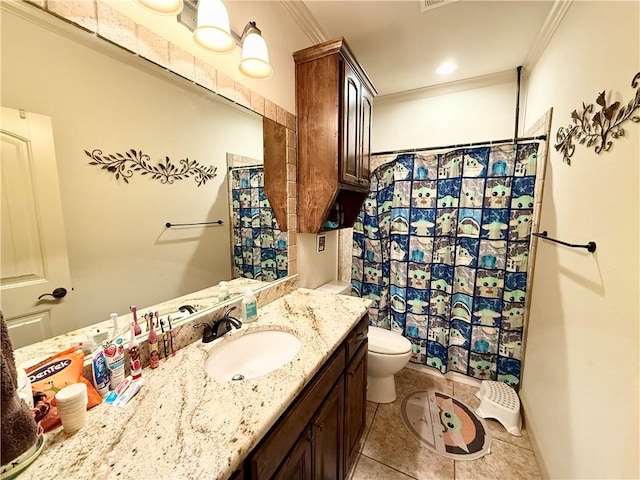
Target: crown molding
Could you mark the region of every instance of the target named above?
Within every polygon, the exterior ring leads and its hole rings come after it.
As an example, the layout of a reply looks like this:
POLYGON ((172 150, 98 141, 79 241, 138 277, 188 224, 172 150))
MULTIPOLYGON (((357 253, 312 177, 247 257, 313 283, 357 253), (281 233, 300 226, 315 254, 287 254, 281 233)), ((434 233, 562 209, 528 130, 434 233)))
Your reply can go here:
POLYGON ((564 18, 566 13, 574 0, 555 0, 547 16, 534 41, 531 45, 522 65, 525 72, 530 72, 538 61, 556 31, 564 18))
POLYGON ((461 80, 434 85, 406 91, 385 95, 379 96, 374 99, 374 105, 378 106, 386 104, 411 101, 465 91, 488 87, 502 84, 515 82, 516 78, 516 69, 479 76, 461 80))
POLYGON ((290 14, 301 29, 314 44, 322 43, 328 40, 326 35, 317 21, 303 1, 295 1, 279 0, 280 5, 290 14))

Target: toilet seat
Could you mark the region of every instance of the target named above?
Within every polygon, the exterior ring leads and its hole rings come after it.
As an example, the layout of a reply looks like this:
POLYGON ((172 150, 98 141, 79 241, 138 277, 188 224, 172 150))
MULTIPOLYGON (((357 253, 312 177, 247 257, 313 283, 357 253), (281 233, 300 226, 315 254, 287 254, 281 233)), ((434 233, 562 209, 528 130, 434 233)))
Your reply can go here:
POLYGON ((368 351, 374 353, 389 355, 402 355, 411 351, 411 343, 408 339, 397 333, 382 328, 370 326, 368 332, 368 351))

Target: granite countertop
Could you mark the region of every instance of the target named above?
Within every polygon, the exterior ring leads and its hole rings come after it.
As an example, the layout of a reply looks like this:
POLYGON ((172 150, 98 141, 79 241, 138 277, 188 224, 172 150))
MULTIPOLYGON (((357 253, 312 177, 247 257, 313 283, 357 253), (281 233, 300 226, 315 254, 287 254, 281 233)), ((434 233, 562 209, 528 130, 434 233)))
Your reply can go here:
POLYGON ((268 328, 272 326, 294 332, 303 344, 293 360, 281 368, 261 377, 233 382, 222 382, 209 377, 202 366, 207 353, 216 343, 202 344, 199 340, 177 352, 175 356, 162 361, 157 369, 144 368, 144 387, 123 409, 102 403, 88 411, 85 426, 74 434, 67 434, 59 427, 47 433, 47 445, 40 457, 20 475, 22 479, 41 479, 52 478, 79 479, 94 478, 225 479, 231 475, 356 324, 366 314, 370 300, 330 294, 303 289, 299 289, 272 302, 259 310, 258 320, 226 335, 243 335, 250 330, 268 328))

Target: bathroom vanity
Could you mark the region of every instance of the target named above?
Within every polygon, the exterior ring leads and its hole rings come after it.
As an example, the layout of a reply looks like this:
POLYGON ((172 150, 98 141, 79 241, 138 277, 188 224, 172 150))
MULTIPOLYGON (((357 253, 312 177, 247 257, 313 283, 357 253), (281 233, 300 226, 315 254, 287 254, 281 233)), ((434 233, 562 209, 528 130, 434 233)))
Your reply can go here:
POLYGON ((367 365, 367 340, 368 316, 364 316, 335 352, 261 442, 249 456, 244 466, 244 475, 237 473, 237 478, 261 480, 265 479, 314 478, 326 480, 343 478, 357 451, 356 447, 365 427, 365 420, 367 365))
POLYGON ((232 331, 219 341, 204 344, 198 340, 161 362, 158 369, 143 369, 144 388, 123 408, 102 404, 88 411, 85 426, 73 435, 65 434, 60 427, 47 433, 47 446, 38 459, 22 473, 22 478, 156 478, 271 479, 300 478, 343 479, 355 453, 364 427, 365 415, 368 299, 334 295, 299 288, 260 308, 258 321, 232 331), (238 381, 221 381, 209 376, 203 367, 206 357, 219 343, 253 331, 276 329, 291 331, 301 342, 300 350, 291 361, 270 373, 238 381))

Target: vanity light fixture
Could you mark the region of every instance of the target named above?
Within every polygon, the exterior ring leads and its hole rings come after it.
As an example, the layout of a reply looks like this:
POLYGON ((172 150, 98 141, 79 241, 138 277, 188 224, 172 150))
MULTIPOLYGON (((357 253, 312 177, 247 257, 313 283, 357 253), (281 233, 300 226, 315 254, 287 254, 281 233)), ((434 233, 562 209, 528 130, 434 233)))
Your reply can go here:
POLYGON ((273 70, 269 62, 267 46, 265 41, 262 36, 260 31, 257 27, 255 22, 248 22, 244 30, 242 37, 242 59, 239 67, 242 72, 249 77, 261 79, 267 78, 272 75, 273 70))
POLYGON ((216 53, 229 53, 235 49, 235 41, 231 34, 230 24, 227 11, 221 0, 199 0, 197 7, 197 24, 196 28, 193 32, 194 41, 201 47, 209 51, 216 53))
POLYGON ((455 71, 458 67, 458 66, 455 62, 451 61, 447 61, 438 66, 438 67, 435 72, 441 75, 446 75, 451 73, 455 71))
POLYGON ((228 14, 222 0, 184 0, 184 7, 178 17, 178 22, 184 25, 192 32, 195 43, 206 50, 215 53, 229 53, 234 51, 236 44, 242 48, 242 59, 239 66, 240 71, 247 76, 258 79, 265 79, 272 75, 273 69, 269 62, 267 45, 254 21, 247 22, 241 37, 231 30, 228 14))
POLYGON ((145 9, 158 14, 165 15, 178 15, 182 11, 183 7, 183 0, 135 0, 136 3, 145 9))

